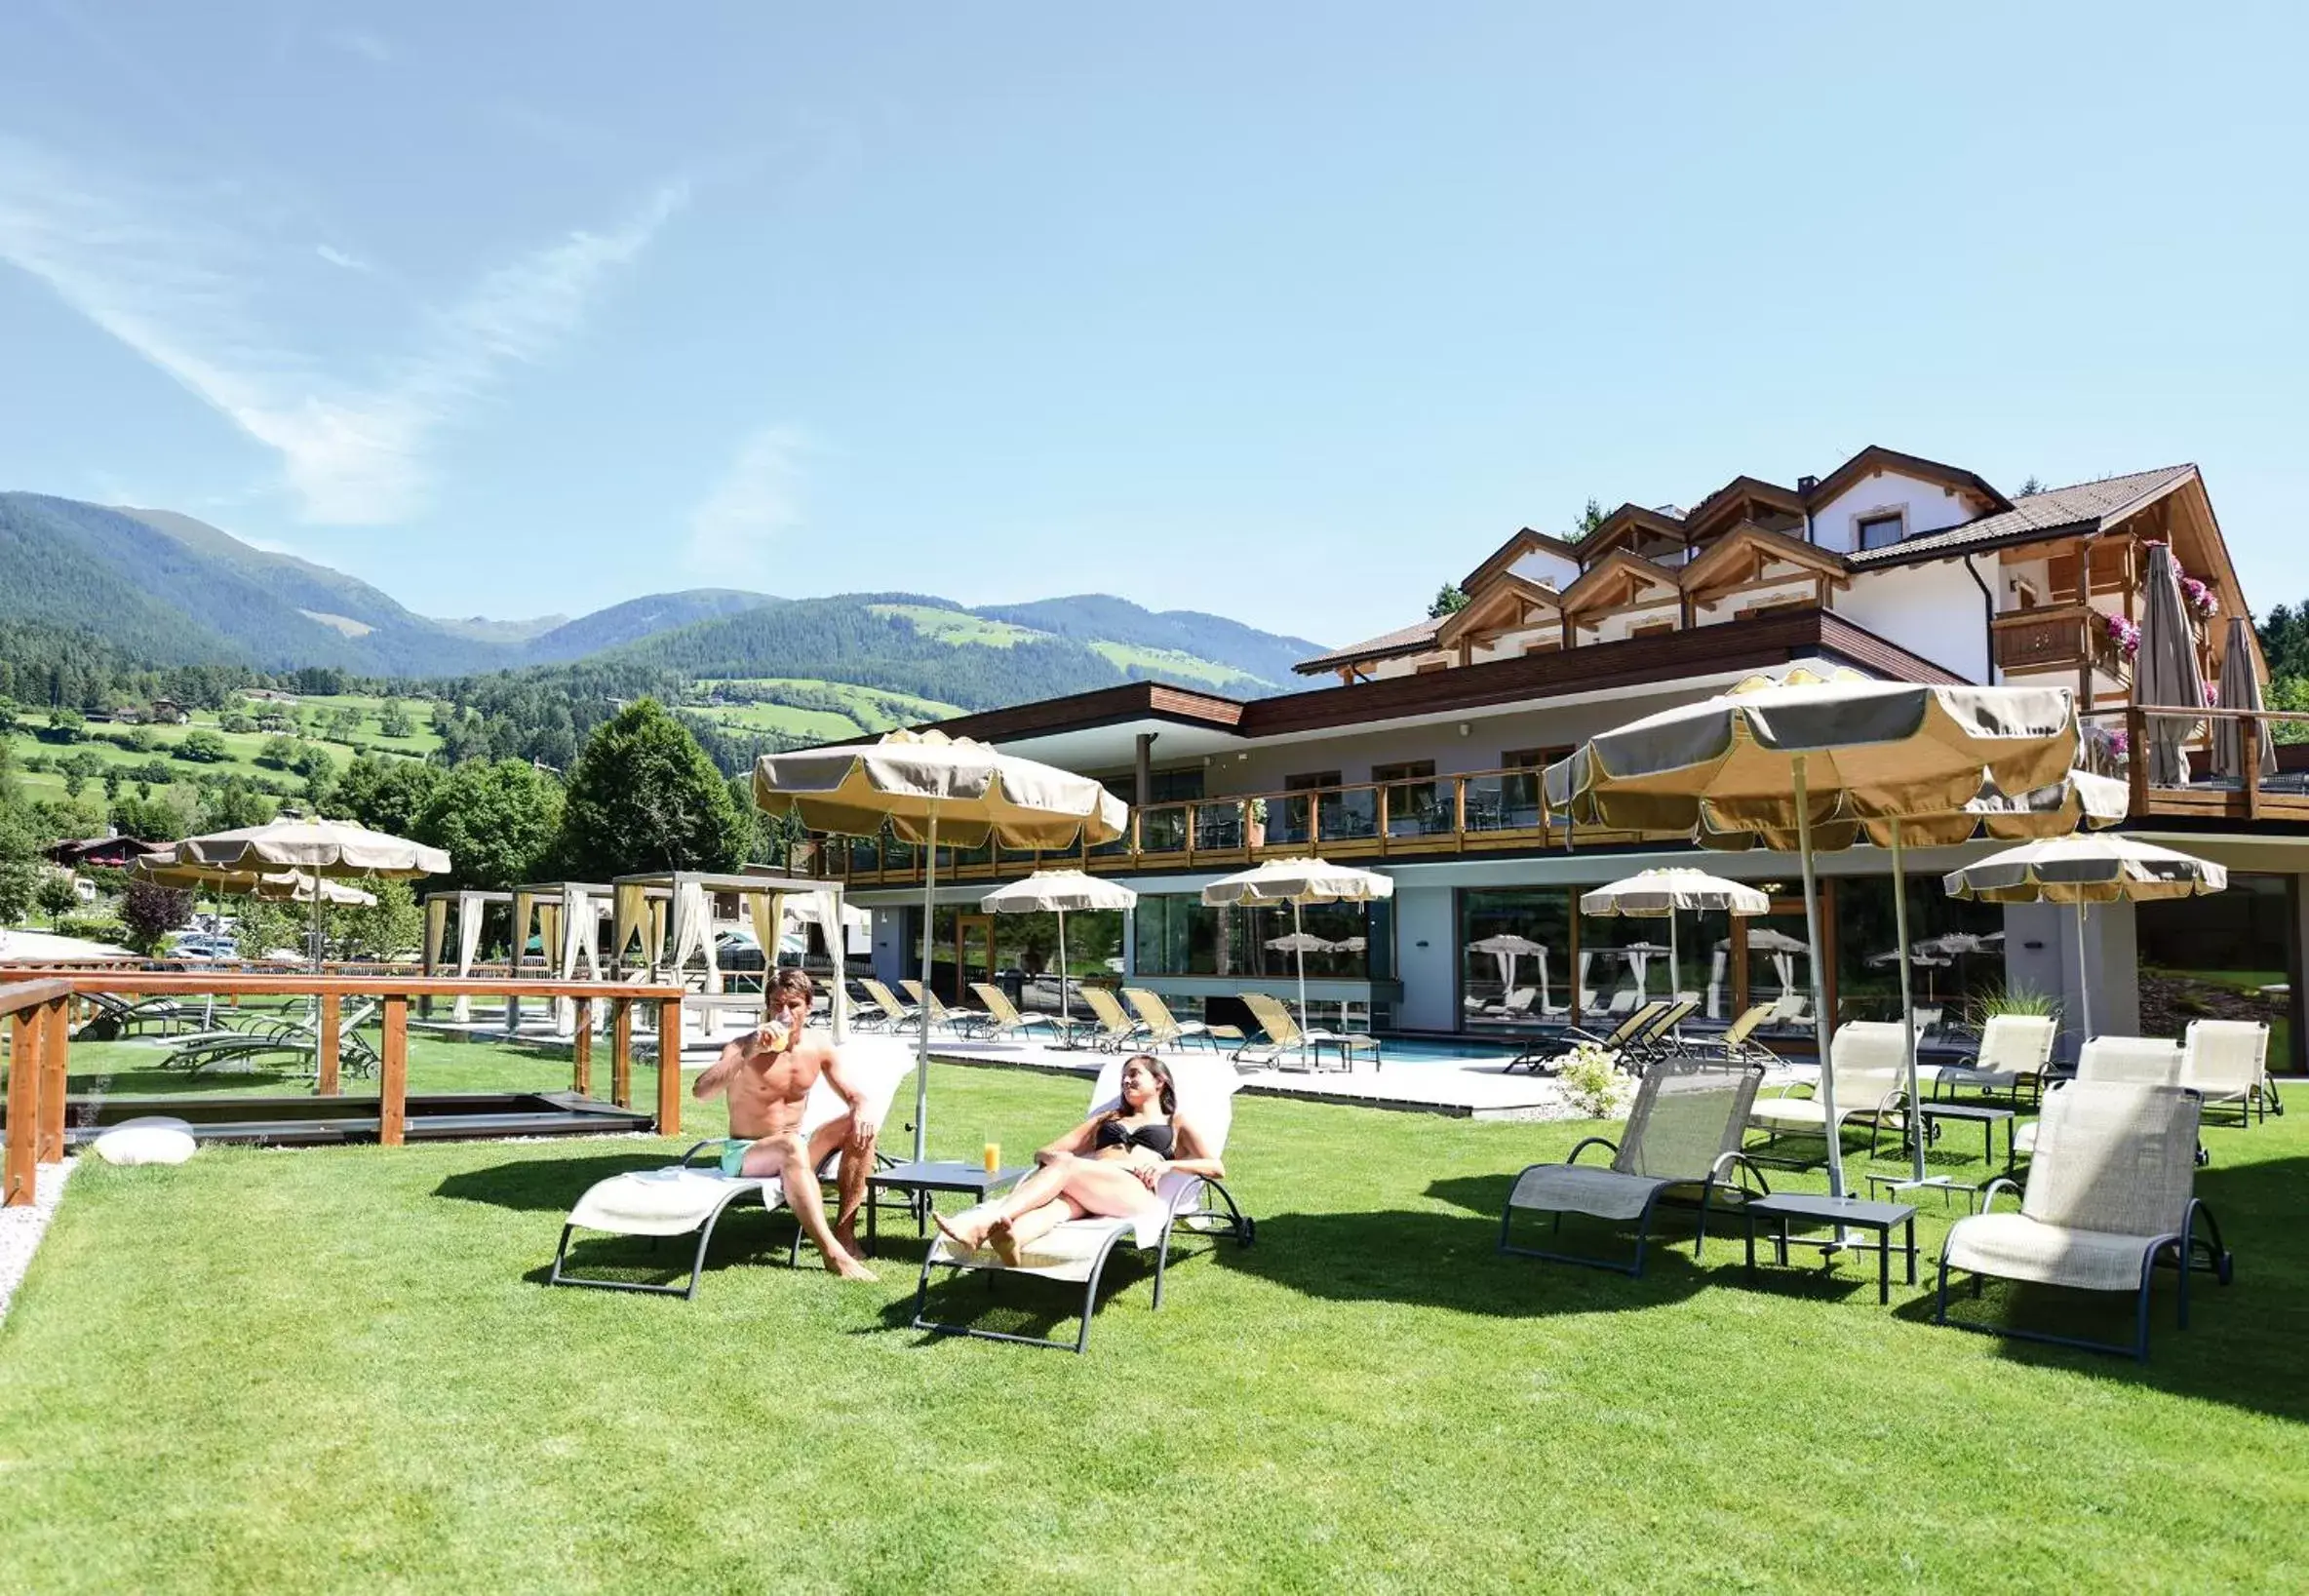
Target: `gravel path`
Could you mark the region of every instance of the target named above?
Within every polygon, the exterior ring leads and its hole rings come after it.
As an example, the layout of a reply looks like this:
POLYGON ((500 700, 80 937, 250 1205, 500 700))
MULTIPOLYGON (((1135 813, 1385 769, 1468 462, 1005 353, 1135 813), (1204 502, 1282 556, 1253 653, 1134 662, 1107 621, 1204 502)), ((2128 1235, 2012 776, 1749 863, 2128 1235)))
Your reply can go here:
POLYGON ((35 1204, 0 1210, 0 1320, 4 1320, 10 1302, 26 1271, 52 1217, 59 1205, 65 1181, 77 1165, 77 1159, 67 1159, 61 1163, 37 1166, 35 1204))

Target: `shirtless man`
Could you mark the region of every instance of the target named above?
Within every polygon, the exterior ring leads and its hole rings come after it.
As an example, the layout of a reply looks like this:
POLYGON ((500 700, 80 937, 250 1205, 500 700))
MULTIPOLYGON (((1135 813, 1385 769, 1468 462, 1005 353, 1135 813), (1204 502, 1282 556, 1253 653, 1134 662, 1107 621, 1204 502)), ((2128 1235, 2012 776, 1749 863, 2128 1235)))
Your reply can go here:
POLYGON ((735 1173, 750 1177, 784 1176, 784 1195, 821 1254, 827 1269, 845 1278, 871 1281, 877 1277, 858 1262, 855 1221, 872 1164, 879 1126, 868 1114, 865 1096, 846 1081, 832 1044, 803 1031, 812 993, 812 979, 801 969, 779 969, 767 985, 763 1027, 726 1046, 717 1062, 698 1077, 692 1091, 700 1101, 726 1093, 731 1139, 751 1141, 735 1173), (850 1112, 821 1125, 805 1142, 799 1132, 805 1098, 821 1074, 848 1104, 850 1112), (816 1172, 839 1147, 842 1153, 838 1176, 839 1217, 829 1229, 816 1172))

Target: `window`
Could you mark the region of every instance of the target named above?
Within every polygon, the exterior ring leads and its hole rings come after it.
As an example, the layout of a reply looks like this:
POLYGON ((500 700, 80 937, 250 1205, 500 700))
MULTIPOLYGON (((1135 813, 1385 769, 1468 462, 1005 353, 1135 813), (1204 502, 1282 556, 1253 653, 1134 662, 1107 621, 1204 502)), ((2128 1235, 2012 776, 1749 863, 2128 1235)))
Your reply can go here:
POLYGON ((1441 786, 1432 779, 1436 768, 1431 759, 1373 765, 1372 781, 1387 788, 1389 836, 1423 836, 1450 830, 1450 820, 1441 786))
POLYGON ((1431 759, 1384 764, 1375 764, 1372 769, 1372 779, 1376 784, 1389 785, 1433 777, 1435 766, 1431 759))
POLYGON ((1449 668, 1449 661, 1445 659, 1435 659, 1417 664, 1415 674, 1421 675, 1441 673, 1449 668))
POLYGON ((1324 788, 1332 788, 1342 785, 1342 774, 1338 769, 1286 776, 1284 783, 1285 791, 1306 791, 1324 788))
POLYGON ((1668 635, 1676 631, 1675 621, 1663 619, 1629 626, 1627 635, 1630 639, 1668 635))
POLYGON ((1855 527, 1857 546, 1863 550, 1886 547, 1898 542, 1904 537, 1904 511, 1892 511, 1861 516, 1856 519, 1855 527))

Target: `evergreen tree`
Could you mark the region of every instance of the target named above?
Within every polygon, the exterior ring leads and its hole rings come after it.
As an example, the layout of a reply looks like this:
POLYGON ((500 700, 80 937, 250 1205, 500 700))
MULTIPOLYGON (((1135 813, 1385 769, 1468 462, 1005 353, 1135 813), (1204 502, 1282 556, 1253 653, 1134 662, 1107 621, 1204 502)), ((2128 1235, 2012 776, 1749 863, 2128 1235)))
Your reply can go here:
POLYGON ((571 767, 556 854, 562 870, 574 878, 606 880, 619 875, 671 870, 732 871, 745 859, 749 828, 721 773, 687 730, 655 700, 645 698, 629 706, 594 732, 571 767))

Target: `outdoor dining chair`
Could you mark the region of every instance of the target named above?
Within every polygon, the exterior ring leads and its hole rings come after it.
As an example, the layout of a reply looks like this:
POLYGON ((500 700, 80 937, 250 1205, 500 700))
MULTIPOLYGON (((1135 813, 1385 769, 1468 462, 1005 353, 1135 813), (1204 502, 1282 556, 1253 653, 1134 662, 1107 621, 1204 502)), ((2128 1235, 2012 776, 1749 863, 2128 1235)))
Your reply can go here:
POLYGON ((1747 1188, 1728 1179, 1737 1170, 1754 1178, 1759 1195, 1770 1190, 1760 1172, 1741 1150, 1741 1140, 1764 1071, 1760 1066, 1737 1061, 1681 1058, 1664 1061, 1644 1074, 1620 1141, 1592 1136, 1576 1145, 1563 1162, 1530 1164, 1517 1177, 1501 1219, 1499 1252, 1611 1269, 1641 1276, 1656 1209, 1671 1192, 1696 1192, 1699 1201, 1695 1260, 1702 1255, 1708 1211, 1738 1202, 1747 1188), (1635 1251, 1629 1262, 1530 1247, 1510 1241, 1512 1220, 1519 1209, 1553 1214, 1553 1235, 1567 1213, 1636 1225, 1635 1251), (1593 1146, 1613 1152, 1610 1165, 1579 1165, 1582 1152, 1593 1146))
POLYGON ((2011 1180, 1996 1180, 1984 1191, 1982 1213, 1958 1220, 1945 1238, 1938 1276, 1935 1322, 2020 1339, 2148 1357, 2152 1280, 2158 1265, 2169 1263, 2178 1268, 2177 1325, 2188 1327, 2190 1276, 2202 1269, 2227 1285, 2234 1267, 2210 1209, 2192 1191, 2202 1102, 2195 1093, 2179 1087, 2081 1078, 2046 1095, 2036 1149, 2018 1212, 1992 1212, 1997 1195, 2018 1189, 2011 1180), (1949 1276, 1956 1269, 1974 1275, 1976 1296, 1985 1275, 2089 1292, 2134 1294, 2134 1335, 2131 1343, 2098 1342, 2030 1330, 1953 1320, 1948 1317, 1949 1276))

